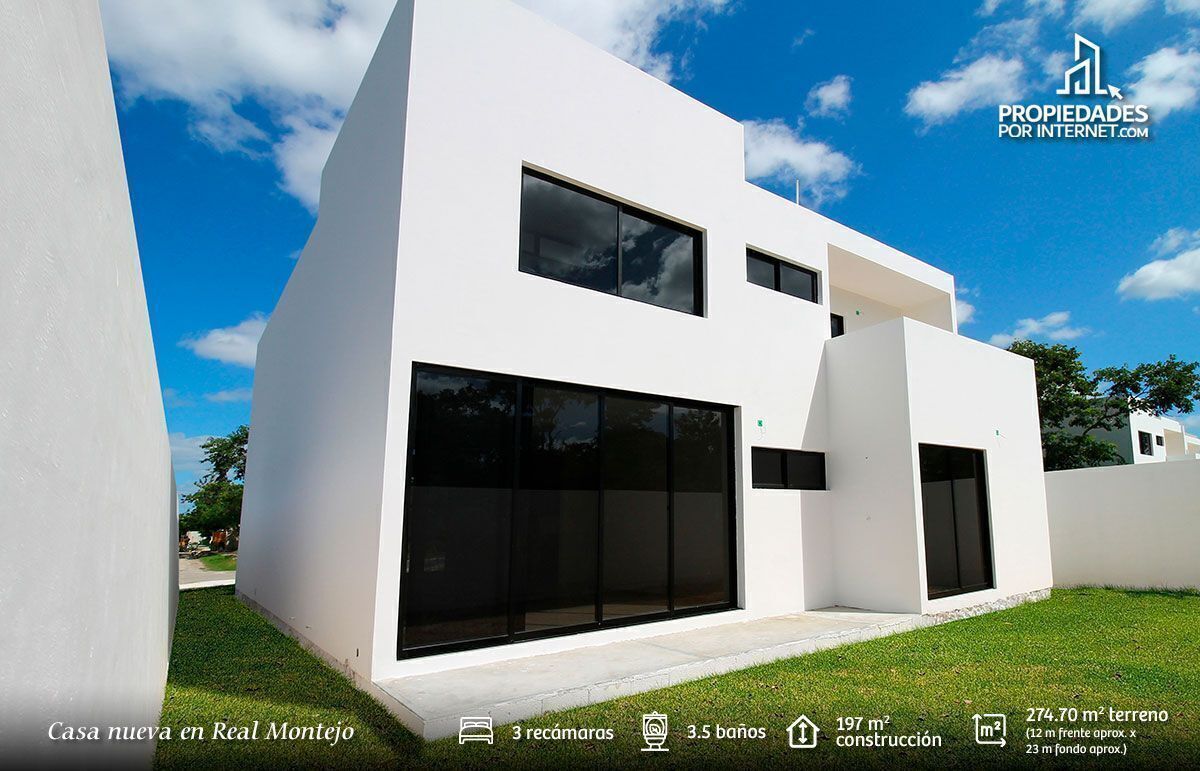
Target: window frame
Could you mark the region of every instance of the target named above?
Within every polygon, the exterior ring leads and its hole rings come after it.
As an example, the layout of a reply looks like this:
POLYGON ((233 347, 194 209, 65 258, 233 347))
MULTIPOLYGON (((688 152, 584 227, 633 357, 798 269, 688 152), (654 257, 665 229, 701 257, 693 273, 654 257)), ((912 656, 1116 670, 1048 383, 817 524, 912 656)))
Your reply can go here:
POLYGON ((1155 444, 1153 440, 1153 435, 1149 432, 1138 430, 1139 452, 1141 456, 1153 457, 1155 453, 1154 448, 1155 444))
POLYGON ((830 312, 831 332, 831 339, 846 335, 845 324, 845 318, 843 315, 830 312))
POLYGON ((1161 447, 1165 447, 1165 438, 1161 435, 1154 435, 1156 446, 1161 447))
MULTIPOLYGON (((535 640, 740 609, 738 515, 736 486, 738 463, 735 438, 737 410, 734 406, 578 383, 572 383, 414 361, 412 365, 406 457, 411 455, 417 429, 415 409, 418 373, 430 372, 514 383, 516 387, 516 414, 514 420, 513 445, 518 454, 513 465, 513 496, 514 504, 520 488, 522 417, 526 386, 541 387, 598 394, 600 402, 600 463, 603 464, 603 441, 604 402, 607 397, 665 402, 668 406, 668 429, 673 439, 675 407, 681 407, 724 412, 726 424, 726 494, 728 542, 729 601, 724 603, 676 608, 674 589, 674 501, 675 491, 673 442, 668 444, 669 529, 668 534, 668 611, 605 620, 601 612, 603 597, 603 561, 604 481, 602 471, 599 481, 599 506, 597 598, 597 620, 541 631, 513 633, 513 620, 516 604, 513 599, 512 573, 515 569, 514 546, 509 535, 509 629, 507 635, 406 648, 403 637, 409 591, 406 579, 411 543, 410 473, 406 470, 402 531, 396 654, 398 661, 438 654, 493 647, 535 640)), ((515 509, 510 521, 510 532, 515 521, 515 509)))
POLYGON ((828 475, 826 461, 826 453, 820 451, 802 450, 770 447, 752 446, 751 451, 750 474, 752 489, 766 489, 796 491, 828 491, 828 475), (820 457, 822 462, 821 487, 802 487, 793 485, 788 473, 790 456, 820 457), (754 457, 763 453, 777 453, 781 467, 780 472, 781 484, 758 482, 754 477, 754 457))
POLYGON ((780 258, 751 246, 746 245, 746 261, 747 283, 766 289, 771 289, 781 294, 818 305, 824 305, 821 289, 821 273, 816 270, 792 261, 780 258), (794 270, 807 275, 812 284, 813 300, 782 290, 782 272, 784 268, 794 270), (749 273, 749 259, 754 259, 772 264, 774 271, 773 287, 767 287, 750 280, 749 273))
POLYGON ((616 216, 613 223, 616 246, 616 259, 617 273, 614 291, 610 292, 583 285, 558 277, 546 275, 521 267, 520 236, 524 232, 523 201, 519 201, 518 212, 518 272, 601 294, 642 303, 667 310, 700 317, 706 317, 705 278, 705 231, 699 227, 663 216, 615 197, 601 193, 537 168, 522 165, 521 188, 526 175, 616 207, 616 216), (651 223, 679 231, 693 238, 693 310, 689 311, 656 303, 649 300, 622 294, 624 274, 622 241, 621 236, 621 216, 624 212, 651 223))

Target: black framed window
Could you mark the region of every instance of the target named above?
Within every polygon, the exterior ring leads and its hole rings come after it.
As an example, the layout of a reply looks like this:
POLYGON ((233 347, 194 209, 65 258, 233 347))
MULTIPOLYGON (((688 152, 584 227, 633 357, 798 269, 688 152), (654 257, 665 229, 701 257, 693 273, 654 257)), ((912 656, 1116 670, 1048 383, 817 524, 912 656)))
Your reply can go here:
POLYGON ((1165 445, 1165 441, 1163 436, 1155 435, 1155 441, 1156 445, 1161 447, 1165 445))
POLYGON ((1151 433, 1140 431, 1138 433, 1140 454, 1148 456, 1152 456, 1154 453, 1154 444, 1151 433))
POLYGON ((398 657, 416 656, 734 607, 735 581, 731 408, 579 386, 415 364, 405 513, 398 657))
POLYGON ((835 338, 845 334, 845 324, 844 317, 840 315, 830 313, 831 329, 831 337, 835 338))
POLYGON ((702 315, 702 237, 698 231, 528 169, 523 172, 522 184, 519 269, 525 272, 691 314, 702 315))
POLYGON ((993 584, 989 521, 984 453, 980 450, 936 445, 920 444, 919 449, 928 597, 932 599, 991 588, 993 584))
POLYGON ((820 279, 816 272, 778 259, 747 247, 747 280, 751 283, 788 294, 815 303, 820 303, 819 294, 820 279))
POLYGON ((816 452, 754 447, 751 452, 752 487, 763 489, 822 490, 827 489, 824 453, 816 452))

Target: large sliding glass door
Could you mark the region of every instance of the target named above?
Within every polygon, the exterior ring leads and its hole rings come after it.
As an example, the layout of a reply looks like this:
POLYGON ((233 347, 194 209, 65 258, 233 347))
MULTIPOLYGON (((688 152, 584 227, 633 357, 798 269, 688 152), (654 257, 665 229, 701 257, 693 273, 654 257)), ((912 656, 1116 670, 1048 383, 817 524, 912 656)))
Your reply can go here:
POLYGON ((922 444, 919 446, 928 593, 930 599, 992 588, 993 582, 984 452, 972 449, 922 444))
POLYGON ((732 607, 735 597, 730 408, 422 365, 414 369, 398 656, 411 656, 501 643, 732 607))

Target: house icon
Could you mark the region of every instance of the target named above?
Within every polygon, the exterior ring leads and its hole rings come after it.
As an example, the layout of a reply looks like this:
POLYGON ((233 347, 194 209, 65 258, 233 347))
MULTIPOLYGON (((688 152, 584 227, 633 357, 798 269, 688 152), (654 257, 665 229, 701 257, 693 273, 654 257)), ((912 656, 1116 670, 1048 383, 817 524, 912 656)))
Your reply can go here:
POLYGON ((787 729, 788 733, 789 747, 799 749, 815 748, 817 744, 817 735, 820 731, 817 725, 805 715, 801 715, 787 729))

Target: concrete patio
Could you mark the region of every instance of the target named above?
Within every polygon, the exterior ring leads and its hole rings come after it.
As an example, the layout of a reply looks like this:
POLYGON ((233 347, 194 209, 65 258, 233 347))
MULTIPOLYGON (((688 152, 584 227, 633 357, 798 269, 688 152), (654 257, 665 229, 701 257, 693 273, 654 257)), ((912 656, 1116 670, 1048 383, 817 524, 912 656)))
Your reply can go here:
POLYGON ((461 716, 491 716, 496 725, 526 719, 548 712, 595 703, 854 642, 905 631, 949 619, 928 616, 872 612, 842 608, 828 609, 735 623, 629 641, 616 642, 564 652, 376 682, 372 691, 413 731, 429 740, 457 734, 461 716))

